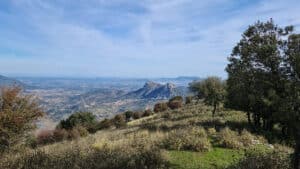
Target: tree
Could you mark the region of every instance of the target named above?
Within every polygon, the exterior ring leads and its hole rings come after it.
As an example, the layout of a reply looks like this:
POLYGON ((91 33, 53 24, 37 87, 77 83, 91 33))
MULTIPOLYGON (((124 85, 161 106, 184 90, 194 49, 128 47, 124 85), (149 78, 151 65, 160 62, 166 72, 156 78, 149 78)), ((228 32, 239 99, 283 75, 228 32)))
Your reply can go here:
POLYGON ((11 88, 4 88, 1 90, 0 103, 0 153, 20 143, 28 132, 36 127, 34 123, 39 117, 43 116, 43 112, 33 97, 28 95, 21 95, 21 88, 15 87, 11 88))
POLYGON ((215 114, 216 110, 220 103, 224 100, 225 92, 225 85, 221 78, 217 77, 209 77, 201 81, 192 83, 189 87, 192 91, 197 92, 197 94, 200 98, 204 98, 204 102, 208 105, 213 106, 213 108, 212 115, 215 116, 215 114))
POLYGON ((251 115, 254 122, 254 126, 262 128, 271 131, 273 130, 273 125, 277 123, 282 127, 282 131, 286 130, 290 131, 295 141, 294 166, 295 169, 300 169, 300 80, 300 34, 292 34, 293 30, 293 26, 288 26, 283 28, 276 26, 271 19, 269 22, 258 22, 251 26, 245 31, 241 40, 233 50, 232 54, 229 58, 229 63, 226 69, 228 73, 227 88, 227 97, 226 106, 246 111, 248 115, 248 121, 251 122, 251 115))
POLYGON ((295 146, 294 161, 294 169, 300 169, 300 34, 293 34, 289 36, 288 41, 285 48, 286 59, 284 72, 287 80, 286 87, 286 94, 284 98, 281 103, 282 103, 281 109, 283 113, 280 114, 282 118, 281 117, 281 122, 283 121, 288 127, 292 129, 296 144, 295 146), (284 116, 281 114, 285 114, 284 116))
POLYGON ((262 127, 268 130, 272 130, 275 121, 274 114, 278 113, 280 99, 284 93, 284 79, 282 76, 282 68, 284 60, 283 52, 285 41, 285 37, 291 33, 292 27, 281 28, 274 24, 272 19, 264 23, 259 21, 253 25, 252 25, 244 32, 240 41, 233 49, 231 56, 229 58, 229 63, 226 69, 228 74, 227 87, 227 92, 226 107, 238 109, 247 112, 248 117, 248 121, 251 125, 251 114, 254 122, 254 126, 261 127, 261 119, 263 122, 262 127))

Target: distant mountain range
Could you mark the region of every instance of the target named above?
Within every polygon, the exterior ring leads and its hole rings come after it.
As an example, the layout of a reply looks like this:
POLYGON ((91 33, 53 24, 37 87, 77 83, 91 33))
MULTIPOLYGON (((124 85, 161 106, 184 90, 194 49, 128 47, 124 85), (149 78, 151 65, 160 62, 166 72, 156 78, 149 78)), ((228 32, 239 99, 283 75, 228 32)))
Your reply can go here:
POLYGON ((67 117, 72 113, 79 111, 88 111, 94 113, 99 118, 107 118, 112 116, 115 114, 129 110, 142 110, 152 108, 155 103, 167 100, 172 97, 178 95, 185 96, 188 92, 187 86, 189 82, 200 79, 196 77, 161 78, 150 79, 118 78, 38 78, 32 78, 20 77, 16 79, 0 76, 0 86, 24 86, 24 90, 25 94, 33 95, 37 97, 41 106, 48 115, 56 121, 60 120, 67 117))
POLYGON ((26 85, 21 82, 15 79, 7 77, 0 75, 0 87, 7 87, 14 86, 23 87, 26 85))
POLYGON ((162 84, 149 81, 150 82, 146 82, 144 86, 141 88, 135 91, 129 93, 124 96, 130 98, 149 99, 168 99, 174 96, 181 95, 185 95, 185 91, 181 88, 176 87, 174 84, 170 83, 162 84))

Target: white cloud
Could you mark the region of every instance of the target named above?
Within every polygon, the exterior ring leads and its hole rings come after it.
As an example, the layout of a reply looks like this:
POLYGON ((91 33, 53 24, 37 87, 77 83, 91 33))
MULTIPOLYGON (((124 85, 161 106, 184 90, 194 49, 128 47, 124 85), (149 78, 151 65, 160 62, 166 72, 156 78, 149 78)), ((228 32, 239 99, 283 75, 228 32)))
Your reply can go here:
POLYGON ((0 48, 14 48, 32 54, 28 59, 15 57, 11 60, 8 55, 0 54, 0 71, 9 73, 26 72, 30 74, 38 74, 77 75, 75 74, 102 76, 161 76, 194 75, 203 76, 215 74, 225 76, 226 57, 230 54, 233 45, 240 39, 240 35, 247 26, 258 20, 265 20, 272 18, 281 25, 291 24, 300 25, 299 3, 295 0, 284 1, 276 0, 271 2, 266 0, 240 5, 236 1, 230 0, 197 1, 187 0, 172 0, 168 1, 148 0, 135 2, 122 0, 105 1, 101 0, 93 0, 88 3, 82 0, 72 1, 13 0, 15 13, 9 15, 18 22, 22 20, 23 25, 32 29, 31 34, 25 34, 29 32, 18 28, 0 30, 0 35, 5 35, 0 48), (13 69, 8 66, 18 65, 18 69, 13 69))

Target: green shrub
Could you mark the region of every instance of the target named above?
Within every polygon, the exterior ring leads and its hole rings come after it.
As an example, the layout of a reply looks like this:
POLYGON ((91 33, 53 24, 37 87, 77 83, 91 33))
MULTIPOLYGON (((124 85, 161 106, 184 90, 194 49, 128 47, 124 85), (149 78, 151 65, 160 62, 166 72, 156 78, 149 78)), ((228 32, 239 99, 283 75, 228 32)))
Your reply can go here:
POLYGON ((166 138, 163 144, 165 148, 173 150, 189 150, 201 152, 209 151, 211 149, 211 145, 207 137, 206 131, 202 128, 191 128, 193 129, 185 130, 175 130, 170 132, 166 138))
POLYGON ((57 127, 58 128, 69 130, 70 130, 77 126, 82 126, 88 129, 88 128, 92 127, 96 125, 96 116, 89 112, 78 112, 73 114, 65 120, 62 120, 57 127))
POLYGON ((154 105, 154 112, 156 112, 156 113, 165 111, 169 108, 168 107, 167 103, 163 102, 159 103, 158 103, 154 105))

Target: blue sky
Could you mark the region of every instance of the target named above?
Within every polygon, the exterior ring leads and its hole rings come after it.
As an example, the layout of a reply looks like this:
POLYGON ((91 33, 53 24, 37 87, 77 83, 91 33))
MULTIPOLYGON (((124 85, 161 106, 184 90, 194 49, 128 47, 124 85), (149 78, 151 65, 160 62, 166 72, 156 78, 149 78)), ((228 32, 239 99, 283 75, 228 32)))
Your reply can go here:
POLYGON ((63 76, 98 77, 102 76, 125 77, 159 77, 196 76, 204 77, 211 75, 226 77, 225 69, 227 62, 227 57, 247 26, 258 20, 265 21, 272 17, 277 24, 284 26, 292 24, 298 29, 300 25, 300 4, 298 0, 219 0, 0 0, 0 74, 11 76, 63 76))

